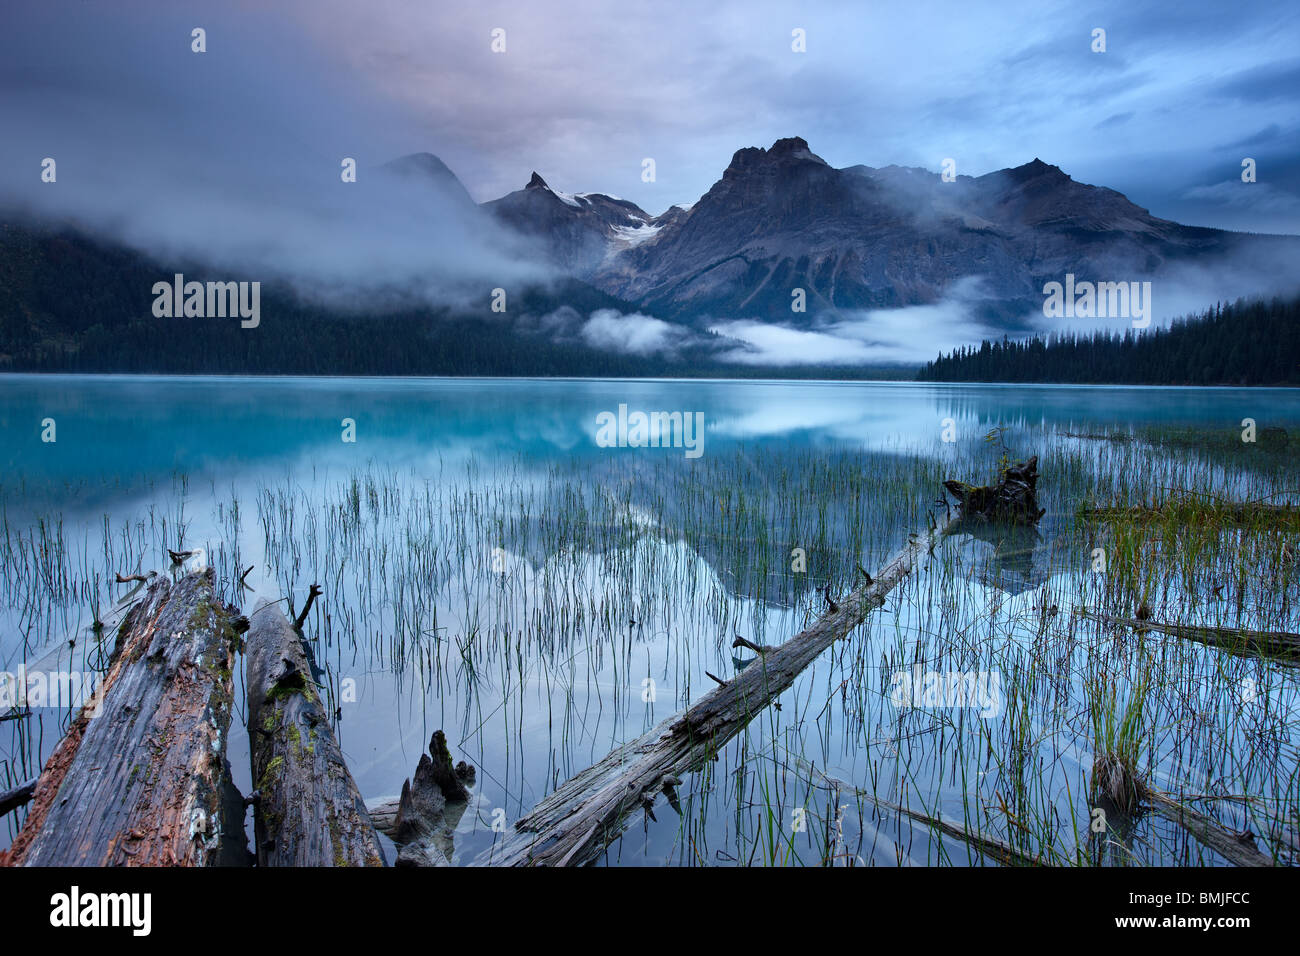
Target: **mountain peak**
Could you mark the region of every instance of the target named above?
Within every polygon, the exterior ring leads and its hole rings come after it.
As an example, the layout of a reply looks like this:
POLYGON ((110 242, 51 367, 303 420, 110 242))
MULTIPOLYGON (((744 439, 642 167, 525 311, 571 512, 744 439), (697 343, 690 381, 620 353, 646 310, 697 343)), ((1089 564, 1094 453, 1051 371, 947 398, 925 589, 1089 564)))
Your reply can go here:
POLYGON ((385 168, 401 172, 429 172, 439 174, 451 174, 450 170, 438 156, 426 151, 422 151, 401 156, 385 164, 385 168))
POLYGON ((812 152, 806 140, 801 137, 796 136, 777 139, 766 153, 771 158, 792 159, 810 161, 823 165, 827 165, 823 159, 812 152))
POLYGON ((548 185, 542 177, 535 171, 532 171, 530 179, 525 188, 528 189, 549 189, 548 185))
POLYGON ((811 152, 807 142, 801 137, 796 136, 777 139, 768 150, 757 147, 743 148, 735 152, 726 172, 738 172, 755 167, 765 162, 785 163, 791 161, 811 162, 824 166, 829 166, 822 158, 811 152))
POLYGON ((796 136, 782 138, 775 141, 768 152, 777 153, 809 149, 807 141, 801 137, 796 136))
POLYGON ((1060 167, 1046 163, 1036 157, 1031 162, 1012 168, 1008 172, 1018 180, 1022 181, 1043 176, 1049 176, 1055 179, 1069 179, 1068 175, 1063 172, 1060 167))
POLYGON ((379 170, 383 173, 413 183, 429 185, 450 195, 458 202, 474 205, 473 199, 453 171, 437 156, 428 152, 418 152, 399 157, 380 166, 379 170))

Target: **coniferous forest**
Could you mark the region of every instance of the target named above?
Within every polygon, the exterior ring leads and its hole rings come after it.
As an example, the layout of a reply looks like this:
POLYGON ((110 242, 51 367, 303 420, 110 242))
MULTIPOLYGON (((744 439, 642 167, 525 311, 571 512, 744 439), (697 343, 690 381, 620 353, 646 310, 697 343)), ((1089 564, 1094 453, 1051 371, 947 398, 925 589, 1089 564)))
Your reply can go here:
POLYGON ((1300 385, 1300 298, 1276 299, 1217 304, 1201 315, 1177 320, 1166 328, 1053 335, 1020 341, 983 342, 979 348, 960 348, 927 364, 917 375, 919 381, 1018 382, 1102 384, 1199 385, 1300 385))

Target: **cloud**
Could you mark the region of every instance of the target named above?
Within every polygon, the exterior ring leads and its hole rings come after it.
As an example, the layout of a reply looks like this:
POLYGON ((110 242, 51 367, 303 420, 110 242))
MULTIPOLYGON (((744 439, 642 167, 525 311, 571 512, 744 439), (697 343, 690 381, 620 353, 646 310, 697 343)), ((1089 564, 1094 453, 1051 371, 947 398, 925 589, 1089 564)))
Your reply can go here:
POLYGON ((1238 179, 1193 188, 1184 193, 1188 198, 1204 200, 1209 202, 1276 213, 1300 213, 1300 196, 1283 192, 1267 182, 1246 183, 1238 179))
POLYGON ((822 317, 809 329, 744 320, 715 323, 712 330, 744 344, 724 348, 719 357, 722 361, 759 366, 822 365, 854 366, 876 364, 916 364, 935 358, 938 342, 946 349, 977 344, 994 333, 978 318, 981 279, 972 275, 956 282, 947 297, 933 304, 843 313, 832 319, 822 317))
MULTIPOLYGON (((691 0, 626 5, 614 16, 605 0, 567 0, 563 17, 544 7, 505 0, 433 5, 415 19, 401 0, 357 4, 335 0, 298 1, 286 7, 311 32, 395 99, 416 107, 425 128, 456 143, 449 160, 481 201, 520 187, 537 168, 559 189, 618 193, 652 212, 707 191, 736 149, 801 134, 832 166, 908 164, 936 170, 944 157, 956 158, 960 172, 976 175, 1041 157, 1083 178, 1132 194, 1136 203, 1155 210, 1196 182, 1197 164, 1170 163, 1168 155, 1206 158, 1205 129, 1228 140, 1245 137, 1300 101, 1300 85, 1286 82, 1294 70, 1297 19, 1279 19, 1275 2, 1244 0, 1227 7, 1212 0, 1186 0, 1176 12, 1105 0, 1087 11, 1020 0, 943 4, 910 0, 792 6, 778 0, 721 0, 703 10, 691 0), (489 52, 489 29, 507 30, 507 52, 489 52), (1091 53, 1091 30, 1106 25, 1107 53, 1091 53), (642 158, 657 159, 657 181, 640 181, 642 158), (807 53, 791 51, 791 29, 806 32, 807 53)), ((1205 224, 1214 225, 1215 208, 1204 208, 1205 224)))
POLYGON ((71 223, 103 237, 126 243, 171 265, 197 261, 232 279, 287 280, 306 297, 367 311, 405 299, 443 304, 486 300, 492 288, 548 276, 461 193, 382 173, 380 166, 398 155, 396 131, 416 123, 413 117, 346 72, 326 53, 304 42, 301 31, 253 8, 200 7, 143 2, 124 11, 77 4, 75 17, 59 3, 23 8, 0 36, 5 83, 0 88, 0 123, 7 132, 0 144, 0 206, 20 215, 71 223), (191 31, 200 22, 206 31, 207 53, 191 51, 191 31), (57 182, 39 180, 43 157, 57 161, 57 182), (344 183, 341 176, 344 157, 356 159, 357 183, 344 183))
POLYGON ((642 356, 663 355, 675 353, 687 333, 683 327, 637 313, 622 314, 612 308, 594 311, 579 332, 581 339, 589 345, 598 349, 642 356))
POLYGON ((1094 128, 1098 130, 1120 126, 1128 122, 1136 115, 1132 110, 1115 114, 1096 124, 1094 128))

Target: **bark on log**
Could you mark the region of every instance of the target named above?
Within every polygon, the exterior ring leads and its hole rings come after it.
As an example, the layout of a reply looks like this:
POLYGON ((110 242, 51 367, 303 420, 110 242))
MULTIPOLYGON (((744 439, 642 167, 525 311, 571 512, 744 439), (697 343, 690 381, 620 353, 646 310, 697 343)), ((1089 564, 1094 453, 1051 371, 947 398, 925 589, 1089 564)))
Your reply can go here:
POLYGON ((383 849, 360 793, 344 761, 312 673, 308 649, 299 633, 292 627, 277 602, 262 601, 253 613, 246 643, 248 686, 248 723, 253 776, 257 790, 254 817, 257 861, 260 866, 384 866, 383 849))
POLYGON ((100 686, 98 716, 93 701, 83 708, 39 777, 26 824, 0 862, 9 865, 71 866, 212 865, 237 859, 246 852, 241 820, 226 816, 232 794, 225 751, 232 696, 231 669, 239 638, 233 625, 235 614, 215 597, 211 570, 189 574, 174 583, 160 575, 122 621, 109 669, 100 686))
POLYGON ((574 866, 589 863, 623 832, 629 817, 640 808, 649 811, 660 791, 674 799, 679 776, 699 769, 791 684, 827 647, 859 625, 912 570, 920 556, 930 553, 960 521, 955 518, 912 539, 878 574, 870 585, 865 581, 806 630, 759 657, 730 681, 708 692, 691 707, 665 720, 648 732, 613 751, 596 764, 567 781, 518 821, 503 843, 488 850, 475 861, 478 865, 537 865, 574 866))

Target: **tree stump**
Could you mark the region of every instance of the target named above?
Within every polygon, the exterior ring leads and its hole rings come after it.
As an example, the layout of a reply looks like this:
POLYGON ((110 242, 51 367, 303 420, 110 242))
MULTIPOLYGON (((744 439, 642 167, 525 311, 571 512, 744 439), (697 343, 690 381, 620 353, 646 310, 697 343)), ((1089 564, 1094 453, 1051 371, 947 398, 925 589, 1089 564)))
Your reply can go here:
POLYGON ((997 484, 993 486, 975 486, 956 480, 944 481, 944 487, 957 500, 963 520, 1029 525, 1036 524, 1046 511, 1038 507, 1036 499, 1036 485, 1038 477, 1037 456, 1033 456, 1026 462, 1015 462, 1005 467, 997 484))

